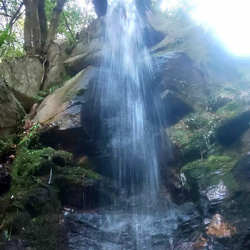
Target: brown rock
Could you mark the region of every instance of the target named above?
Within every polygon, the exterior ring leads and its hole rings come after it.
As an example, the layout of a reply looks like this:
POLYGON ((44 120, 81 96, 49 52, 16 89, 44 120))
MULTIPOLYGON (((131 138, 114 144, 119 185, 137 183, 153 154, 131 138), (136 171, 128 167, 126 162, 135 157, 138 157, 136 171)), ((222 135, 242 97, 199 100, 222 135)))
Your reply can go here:
POLYGON ((231 226, 230 224, 223 222, 223 219, 221 215, 219 214, 215 214, 217 215, 214 215, 210 224, 208 227, 207 234, 215 236, 219 238, 229 237, 235 234, 236 234, 236 228, 231 226))

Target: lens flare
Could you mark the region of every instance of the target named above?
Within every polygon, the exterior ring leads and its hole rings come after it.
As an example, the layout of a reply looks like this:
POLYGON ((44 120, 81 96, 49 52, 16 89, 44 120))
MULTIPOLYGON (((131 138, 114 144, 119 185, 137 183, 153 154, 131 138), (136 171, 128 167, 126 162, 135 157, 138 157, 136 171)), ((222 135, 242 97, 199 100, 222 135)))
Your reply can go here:
MULTIPOLYGON (((250 18, 249 12, 250 8, 250 0, 230 0, 232 1, 224 0, 197 0, 194 9, 192 13, 192 17, 198 22, 206 26, 211 28, 219 39, 230 52, 238 56, 250 56, 250 34, 249 30, 250 18)), ((164 11, 170 8, 177 7, 181 1, 174 1, 162 0, 161 5, 161 9, 164 11)))

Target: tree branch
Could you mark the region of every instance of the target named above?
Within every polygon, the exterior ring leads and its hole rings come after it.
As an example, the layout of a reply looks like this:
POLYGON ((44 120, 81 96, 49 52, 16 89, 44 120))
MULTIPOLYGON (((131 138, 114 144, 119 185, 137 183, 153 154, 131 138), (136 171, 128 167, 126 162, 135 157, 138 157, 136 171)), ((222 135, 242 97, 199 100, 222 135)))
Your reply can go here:
POLYGON ((70 28, 66 17, 63 11, 62 10, 62 14, 65 21, 65 23, 69 31, 74 42, 76 41, 74 36, 70 28))
POLYGON ((4 12, 0 12, 0 15, 8 17, 12 17, 12 16, 7 14, 4 12))
POLYGON ((18 15, 20 11, 24 4, 23 0, 19 7, 15 13, 12 17, 9 23, 9 26, 12 27, 13 25, 20 16, 21 15, 18 15))
POLYGON ((6 14, 8 14, 7 11, 6 4, 5 6, 5 1, 3 0, 1 1, 3 5, 3 9, 6 14))

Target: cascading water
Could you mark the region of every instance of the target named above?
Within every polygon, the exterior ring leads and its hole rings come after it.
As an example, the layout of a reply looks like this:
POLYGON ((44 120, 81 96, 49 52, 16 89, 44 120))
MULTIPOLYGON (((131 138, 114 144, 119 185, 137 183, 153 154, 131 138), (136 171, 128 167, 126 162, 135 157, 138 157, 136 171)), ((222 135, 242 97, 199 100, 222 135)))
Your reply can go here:
POLYGON ((158 121, 157 108, 150 84, 152 80, 152 67, 149 52, 144 42, 143 33, 145 26, 144 21, 137 9, 135 0, 112 0, 109 4, 107 15, 105 19, 106 29, 102 62, 98 81, 94 89, 93 97, 95 101, 92 114, 100 120, 100 132, 97 139, 101 145, 101 150, 106 152, 107 160, 102 161, 105 171, 111 170, 111 177, 116 181, 121 191, 119 199, 109 208, 101 209, 96 213, 87 213, 79 215, 78 219, 84 226, 78 229, 78 234, 82 234, 83 239, 75 241, 75 236, 71 236, 72 249, 95 249, 99 250, 138 249, 171 249, 171 240, 169 236, 176 226, 176 218, 169 209, 169 200, 162 196, 160 202, 157 197, 160 186, 156 139, 159 134, 159 121, 152 122, 152 113, 156 114, 154 119, 158 121))
POLYGON ((106 20, 106 34, 105 38, 103 60, 100 75, 97 98, 100 105, 100 116, 102 124, 101 140, 106 142, 105 147, 109 148, 111 156, 111 164, 114 174, 114 178, 118 180, 119 184, 129 191, 133 193, 139 188, 145 188, 152 192, 156 192, 159 185, 159 175, 157 157, 154 142, 154 133, 147 120, 147 92, 148 84, 152 78, 152 68, 149 53, 144 43, 143 36, 143 21, 137 10, 134 0, 118 0, 110 2, 106 20))

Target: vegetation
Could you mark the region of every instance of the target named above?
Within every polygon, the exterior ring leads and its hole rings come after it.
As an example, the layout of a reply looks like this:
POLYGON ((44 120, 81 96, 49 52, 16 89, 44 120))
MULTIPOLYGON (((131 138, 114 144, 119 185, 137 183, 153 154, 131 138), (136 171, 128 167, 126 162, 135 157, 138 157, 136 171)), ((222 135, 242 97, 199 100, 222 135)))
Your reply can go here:
POLYGON ((88 6, 84 10, 80 8, 75 0, 20 0, 16 1, 12 0, 1 0, 0 3, 0 57, 5 56, 20 56, 25 53, 29 55, 46 55, 48 47, 55 38, 67 38, 70 42, 74 42, 77 32, 79 32, 81 28, 89 24, 90 20, 94 17, 92 13, 87 12, 88 6))

